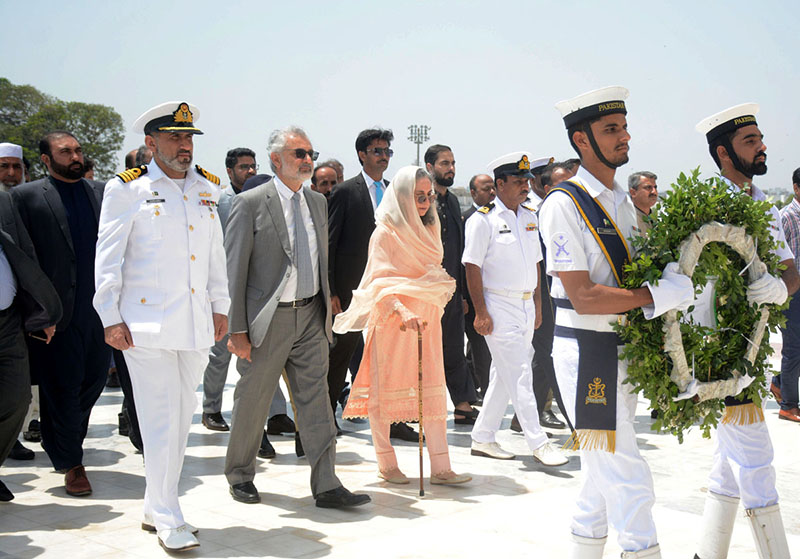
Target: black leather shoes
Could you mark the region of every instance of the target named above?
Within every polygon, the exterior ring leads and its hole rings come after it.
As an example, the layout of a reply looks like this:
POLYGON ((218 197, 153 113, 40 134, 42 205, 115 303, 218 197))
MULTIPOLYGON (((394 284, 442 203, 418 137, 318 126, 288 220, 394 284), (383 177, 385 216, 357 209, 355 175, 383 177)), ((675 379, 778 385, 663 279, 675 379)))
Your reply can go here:
POLYGON ((305 452, 304 451, 299 433, 300 432, 295 432, 295 451, 297 458, 305 456, 305 452))
POLYGON ((230 486, 229 492, 235 500, 244 503, 250 504, 259 503, 261 499, 258 491, 252 481, 248 481, 230 486))
POLYGON ((207 429, 215 431, 221 431, 225 432, 231 430, 220 412, 212 413, 203 413, 202 415, 202 423, 207 429))
POLYGON ((1 480, 0 482, 0 502, 6 502, 10 501, 14 499, 14 495, 5 485, 1 480))
POLYGON ((274 448, 270 442, 267 437, 267 432, 264 430, 261 443, 258 453, 258 457, 269 459, 276 457, 276 452, 274 448))
MULTIPOLYGON (((390 438, 398 439, 409 442, 418 442, 419 438, 419 434, 405 423, 392 423, 390 429, 390 438)), ((423 435, 423 441, 425 440, 423 435)))
POLYGON ((17 439, 7 457, 16 460, 33 460, 35 456, 34 451, 24 447, 17 439))
POLYGON ((365 494, 354 494, 342 486, 319 494, 315 498, 317 507, 324 508, 340 508, 360 506, 370 502, 372 498, 365 494))
MULTIPOLYGON (((516 415, 516 413, 512 418, 510 426, 511 430, 517 433, 522 433, 522 428, 516 415)), ((545 432, 548 439, 553 438, 553 433, 545 432)))
POLYGON ((24 440, 31 442, 41 442, 41 434, 40 421, 34 419, 29 422, 28 429, 23 432, 23 436, 24 440))
POLYGON ((540 425, 544 427, 560 429, 566 427, 565 423, 559 420, 555 414, 550 410, 545 410, 540 414, 539 419, 540 425))
POLYGON ((267 433, 271 435, 291 434, 296 431, 296 427, 292 419, 285 414, 277 414, 274 416, 269 418, 267 425, 267 433))

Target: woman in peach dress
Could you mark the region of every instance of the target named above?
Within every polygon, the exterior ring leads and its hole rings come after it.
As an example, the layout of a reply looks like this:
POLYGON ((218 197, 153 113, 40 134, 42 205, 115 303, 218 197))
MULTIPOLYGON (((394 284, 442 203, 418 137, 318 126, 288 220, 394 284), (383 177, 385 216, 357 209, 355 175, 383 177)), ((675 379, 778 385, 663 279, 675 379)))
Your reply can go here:
POLYGON ((443 254, 438 216, 435 207, 430 175, 421 168, 409 165, 398 172, 384 194, 376 215, 377 226, 370 239, 368 262, 360 284, 347 311, 336 316, 334 329, 337 333, 366 330, 366 341, 362 361, 342 417, 369 417, 380 477, 391 483, 408 484, 408 479, 400 470, 388 435, 391 423, 419 420, 418 386, 418 331, 423 332, 422 379, 423 429, 430 459, 431 484, 456 484, 471 481, 471 476, 455 474, 451 469, 446 434, 447 407, 441 333, 441 319, 443 308, 454 292, 455 282, 441 266, 443 254))

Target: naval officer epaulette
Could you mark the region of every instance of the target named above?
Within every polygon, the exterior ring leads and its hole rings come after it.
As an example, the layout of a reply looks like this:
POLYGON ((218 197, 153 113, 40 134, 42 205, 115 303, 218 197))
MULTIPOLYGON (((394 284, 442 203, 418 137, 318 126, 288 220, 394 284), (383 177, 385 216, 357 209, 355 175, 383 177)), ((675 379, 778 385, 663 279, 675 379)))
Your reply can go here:
POLYGON ((141 166, 128 169, 115 175, 122 180, 122 182, 126 183, 138 178, 143 175, 147 173, 147 168, 145 165, 141 165, 141 166))
POLYGON ((198 165, 196 165, 196 169, 198 173, 199 173, 205 178, 216 185, 220 185, 220 178, 215 175, 209 172, 202 168, 198 165))
POLYGON ((475 211, 482 213, 483 214, 488 214, 490 210, 494 207, 494 203, 490 201, 490 203, 479 208, 475 211))
POLYGON ((534 212, 536 211, 534 207, 527 205, 529 204, 523 203, 519 205, 520 206, 530 211, 534 212))

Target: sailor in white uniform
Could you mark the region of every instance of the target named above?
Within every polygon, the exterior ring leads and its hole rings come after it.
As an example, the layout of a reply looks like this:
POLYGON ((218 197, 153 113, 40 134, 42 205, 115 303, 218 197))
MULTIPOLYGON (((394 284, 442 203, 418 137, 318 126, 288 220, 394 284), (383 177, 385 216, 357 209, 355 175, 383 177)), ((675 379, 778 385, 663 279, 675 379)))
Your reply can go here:
POLYGON ((567 457, 549 441, 541 426, 532 387, 531 361, 534 353, 532 342, 535 327, 541 322, 541 297, 538 289, 539 263, 542 259, 537 217, 534 208, 527 203, 528 181, 531 177, 529 153, 517 152, 499 158, 488 165, 495 178, 497 197, 493 202, 481 208, 466 222, 465 245, 462 261, 465 265, 468 288, 475 308, 475 331, 484 335, 492 357, 489 383, 480 413, 472 430, 472 454, 499 459, 512 459, 514 455, 500 448, 495 439, 510 398, 527 442, 535 459, 545 465, 554 466, 567 463, 567 457))
MULTIPOLYGON (((726 397, 726 412, 717 429, 716 445, 704 512, 704 524, 696 557, 700 559, 723 559, 727 556, 737 509, 740 501, 750 522, 760 558, 789 558, 789 551, 778 503, 778 495, 775 487, 776 475, 772 465, 773 449, 761 407, 748 400, 741 401, 726 397), (748 406, 755 413, 741 413, 748 406)), ((765 200, 764 193, 752 184, 753 176, 766 174, 766 147, 755 117, 759 109, 757 104, 749 103, 732 107, 702 120, 696 127, 697 131, 705 135, 709 145, 709 150, 725 181, 734 189, 757 200, 765 200)), ((778 246, 775 251, 785 268, 779 278, 766 273, 748 287, 748 300, 753 304, 782 303, 800 287, 800 282, 793 255, 786 242, 778 210, 773 205, 770 209, 771 217, 770 231, 778 246)), ((713 306, 714 288, 710 284, 699 297, 691 317, 705 326, 714 326, 710 310, 713 306)))
POLYGON ((686 309, 693 299, 692 280, 668 267, 658 285, 627 290, 620 287, 623 263, 631 258, 630 238, 636 223, 636 212, 625 190, 614 180, 616 168, 628 162, 628 135, 625 102, 628 92, 623 87, 607 87, 558 103, 570 141, 582 160, 576 177, 552 188, 540 209, 541 233, 546 248, 548 273, 553 277, 551 293, 556 308, 553 357, 556 374, 566 412, 580 446, 583 482, 572 524, 572 559, 601 559, 610 524, 618 533, 618 542, 625 558, 657 558, 661 557, 651 510, 655 499, 649 467, 639 453, 633 423, 637 399, 626 379, 627 363, 617 358, 621 343, 612 326, 629 310, 643 306, 648 319, 672 308, 686 309))
POLYGON ((137 120, 132 130, 145 134, 145 143, 154 153, 152 163, 123 172, 106 184, 100 217, 95 268, 96 286, 94 305, 104 325, 107 344, 124 351, 130 371, 145 453, 146 482, 143 529, 157 531, 160 544, 169 551, 180 551, 199 546, 192 527, 185 522, 178 501, 178 484, 193 413, 197 404, 196 389, 208 360, 209 348, 226 333, 229 302, 225 255, 217 209, 219 179, 197 166, 192 168, 193 135, 203 133, 193 125, 198 116, 197 108, 185 102, 169 102, 150 109, 137 120))

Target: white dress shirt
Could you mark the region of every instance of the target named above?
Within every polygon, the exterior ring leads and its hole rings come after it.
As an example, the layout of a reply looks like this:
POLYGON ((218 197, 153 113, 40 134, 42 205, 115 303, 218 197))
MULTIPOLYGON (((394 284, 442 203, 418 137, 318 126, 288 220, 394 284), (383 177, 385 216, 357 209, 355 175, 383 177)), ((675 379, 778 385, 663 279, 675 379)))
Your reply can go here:
MULTIPOLYGON (((377 205, 376 190, 375 180, 373 179, 362 170, 362 175, 367 185, 373 207, 373 211, 377 209, 377 205)), ((380 180, 383 190, 384 194, 386 187, 384 181, 380 180)))
POLYGON ((538 268, 536 264, 542 259, 538 228, 538 219, 534 212, 521 206, 517 208, 516 213, 507 208, 498 197, 494 201, 494 206, 487 214, 477 211, 466 221, 465 246, 461 262, 473 264, 480 268, 484 288, 517 291, 533 291, 538 283, 538 268))
MULTIPOLYGON (((307 187, 303 187, 299 190, 301 215, 308 238, 314 282, 314 293, 319 292, 320 286, 318 245, 316 231, 306 199, 304 191, 307 187)), ((275 175, 274 179, 279 196, 293 253, 295 252, 295 218, 292 199, 294 192, 275 175)), ((293 254, 292 262, 290 268, 290 274, 280 298, 280 302, 292 302, 296 299, 298 272, 293 254)))
POLYGON ((10 307, 14 300, 17 290, 17 283, 9 263, 1 246, 0 249, 0 310, 5 310, 10 307))

